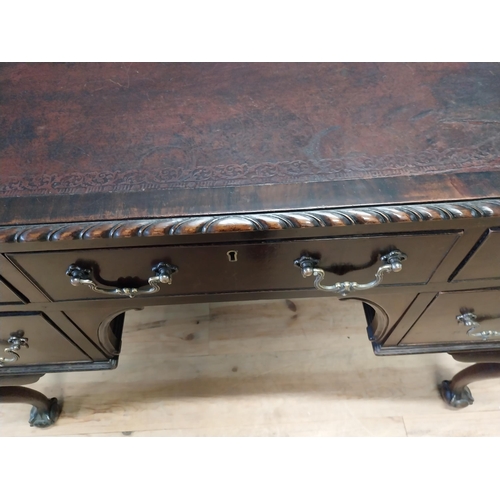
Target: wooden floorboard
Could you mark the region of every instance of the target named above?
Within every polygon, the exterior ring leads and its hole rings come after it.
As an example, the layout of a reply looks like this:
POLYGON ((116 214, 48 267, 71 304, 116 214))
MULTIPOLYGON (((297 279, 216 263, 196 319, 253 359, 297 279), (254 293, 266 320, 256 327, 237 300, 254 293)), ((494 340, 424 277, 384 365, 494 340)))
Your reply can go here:
POLYGON ((48 375, 30 387, 64 400, 64 410, 58 423, 50 429, 31 429, 27 423, 29 408, 25 405, 0 405, 0 436, 493 436, 500 435, 500 381, 485 381, 470 386, 476 401, 472 407, 459 411, 448 409, 440 399, 436 388, 438 382, 466 366, 445 354, 387 357, 375 357, 366 336, 361 304, 354 301, 340 301, 326 297, 314 299, 263 301, 159 307, 127 313, 121 358, 116 371, 48 375))

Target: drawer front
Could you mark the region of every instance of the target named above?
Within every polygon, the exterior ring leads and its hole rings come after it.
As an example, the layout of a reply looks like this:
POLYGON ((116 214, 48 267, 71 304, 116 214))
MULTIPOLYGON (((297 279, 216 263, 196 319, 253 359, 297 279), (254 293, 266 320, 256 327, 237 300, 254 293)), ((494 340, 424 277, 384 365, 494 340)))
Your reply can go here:
POLYGON ((0 364, 4 367, 83 361, 91 361, 84 353, 70 341, 40 313, 25 313, 21 314, 3 313, 0 316, 0 358, 5 359, 0 364), (16 352, 18 357, 6 350, 17 344, 20 348, 16 352))
POLYGON ((462 292, 444 292, 438 294, 408 333, 401 341, 399 345, 414 344, 455 343, 470 343, 500 341, 500 289, 491 289, 462 292))
POLYGON ((454 277, 452 281, 473 280, 495 278, 500 278, 500 228, 490 229, 478 246, 467 258, 465 262, 454 277))
POLYGON ((379 257, 397 248, 408 256, 401 272, 386 274, 382 285, 420 283, 427 282, 438 265, 457 239, 461 233, 441 233, 299 240, 248 244, 235 244, 163 247, 157 247, 13 254, 8 257, 26 272, 52 300, 66 300, 108 298, 84 285, 72 286, 66 272, 70 265, 75 264, 81 268, 93 269, 93 280, 103 287, 147 287, 147 278, 154 275, 151 268, 161 262, 177 266, 178 270, 172 277, 172 285, 162 284, 156 295, 174 295, 313 288, 314 279, 310 277, 304 279, 299 268, 294 265, 294 261, 304 255, 310 255, 319 261, 317 266, 329 271, 325 280, 325 284, 348 280, 363 283, 372 281, 378 268, 382 265, 379 257))
POLYGON ((0 277, 0 305, 15 304, 22 304, 23 300, 19 297, 11 287, 0 277))

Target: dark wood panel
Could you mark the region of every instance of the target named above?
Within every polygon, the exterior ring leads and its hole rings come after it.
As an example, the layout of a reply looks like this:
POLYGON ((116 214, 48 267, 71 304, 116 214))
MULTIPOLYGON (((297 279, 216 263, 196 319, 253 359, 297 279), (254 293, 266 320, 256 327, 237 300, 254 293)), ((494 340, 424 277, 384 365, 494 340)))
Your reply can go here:
POLYGON ((31 283, 28 280, 4 255, 0 255, 0 267, 2 276, 9 284, 13 289, 28 301, 34 303, 39 303, 48 302, 48 299, 31 283))
MULTIPOLYGON (((432 276, 432 282, 441 283, 441 287, 447 287, 446 283, 450 283, 450 277, 456 271, 478 241, 485 230, 485 226, 481 226, 473 221, 465 230, 459 241, 452 248, 443 262, 432 276)), ((470 283, 476 283, 478 280, 471 281, 467 285, 468 288, 470 283)))
POLYGON ((309 255, 320 260, 318 265, 329 272, 325 282, 330 285, 337 281, 371 282, 381 264, 380 257, 391 250, 398 249, 409 256, 400 273, 387 274, 384 278, 384 285, 423 283, 427 281, 461 233, 450 233, 438 233, 285 241, 274 243, 167 247, 61 252, 12 254, 8 256, 22 269, 54 300, 102 299, 110 296, 101 295, 85 286, 72 286, 66 271, 71 264, 94 270, 95 279, 107 287, 137 287, 147 285, 147 278, 154 275, 151 270, 154 265, 163 262, 177 266, 179 270, 173 276, 173 285, 162 285, 157 295, 168 295, 235 292, 258 290, 269 290, 313 288, 314 278, 304 279, 293 261, 304 255, 309 255), (237 252, 237 261, 231 262, 228 255, 232 250, 237 252))
POLYGON ((356 293, 356 300, 359 300, 371 308, 371 312, 366 306, 364 307, 367 324, 368 337, 373 342, 381 342, 398 327, 401 319, 412 304, 418 295, 414 292, 398 289, 397 292, 387 290, 387 293, 380 293, 375 296, 369 293, 356 293))
MULTIPOLYGON (((111 356, 105 354, 98 341, 94 331, 92 335, 89 335, 72 322, 63 312, 56 310, 44 311, 51 322, 55 324, 65 335, 94 361, 103 361, 109 359, 111 356)), ((90 317, 100 316, 100 312, 98 308, 86 309, 86 315, 90 317)), ((105 314, 101 316, 105 319, 105 314)))
POLYGON ((4 280, 0 276, 0 305, 13 304, 22 304, 23 302, 22 298, 18 295, 15 292, 8 284, 6 284, 4 280))
MULTIPOLYGON (((388 337, 376 339, 377 343, 381 344, 385 347, 394 347, 398 345, 401 340, 408 332, 424 311, 436 296, 436 291, 439 291, 439 289, 431 292, 418 293, 408 309, 404 313, 402 317, 398 318, 397 326, 393 329, 388 337)), ((379 303, 383 306, 385 304, 386 298, 382 296, 379 301, 377 297, 377 303, 379 303)), ((409 291, 405 290, 405 295, 408 295, 409 291)))
POLYGON ((492 279, 500 277, 500 229, 489 229, 477 246, 465 260, 461 265, 459 271, 453 276, 453 281, 473 280, 484 279, 492 279))
POLYGON ((109 358, 119 354, 121 346, 121 339, 123 323, 123 318, 118 317, 123 313, 132 308, 133 303, 129 302, 126 306, 117 306, 93 304, 94 305, 83 310, 66 310, 63 314, 100 348, 109 358))

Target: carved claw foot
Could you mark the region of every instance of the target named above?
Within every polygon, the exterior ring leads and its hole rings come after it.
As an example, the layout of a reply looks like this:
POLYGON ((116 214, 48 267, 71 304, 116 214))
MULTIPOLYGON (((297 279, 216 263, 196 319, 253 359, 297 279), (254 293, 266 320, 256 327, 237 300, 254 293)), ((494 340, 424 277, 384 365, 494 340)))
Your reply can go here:
POLYGON ((30 412, 29 424, 33 427, 45 428, 55 424, 61 414, 62 408, 57 399, 58 398, 51 398, 49 401, 49 406, 48 410, 44 408, 33 406, 30 412))
POLYGON ((440 393, 444 401, 450 406, 457 409, 464 408, 470 405, 474 402, 470 389, 465 385, 460 391, 453 391, 451 388, 451 381, 444 380, 439 387, 440 393))
MULTIPOLYGON (((451 381, 445 380, 439 387, 440 392, 443 399, 450 406, 456 408, 464 408, 472 404, 474 400, 467 385, 473 382, 500 377, 500 362, 479 362, 466 368, 455 375, 451 381)), ((463 355, 457 356, 454 358, 461 361, 466 361, 473 360, 473 355, 469 356, 463 355)), ((483 359, 488 359, 488 356, 482 355, 483 359)), ((490 356, 491 359, 496 360, 493 356, 490 356)), ((477 354, 474 356, 482 356, 477 354)), ((498 353, 495 354, 498 358, 498 353)))
POLYGON ((59 418, 62 408, 57 399, 53 398, 49 399, 38 391, 23 387, 9 387, 0 387, 0 403, 27 403, 33 406, 30 413, 29 422, 30 426, 42 428, 48 427, 54 424, 59 418))

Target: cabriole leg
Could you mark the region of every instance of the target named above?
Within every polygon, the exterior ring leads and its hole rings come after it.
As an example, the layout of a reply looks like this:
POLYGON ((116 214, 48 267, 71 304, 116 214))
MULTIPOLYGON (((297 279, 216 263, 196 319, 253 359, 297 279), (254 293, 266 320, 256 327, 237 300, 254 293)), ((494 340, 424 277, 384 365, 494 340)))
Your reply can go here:
POLYGON ((5 387, 0 387, 0 403, 24 403, 33 405, 30 414, 29 421, 29 425, 42 428, 52 426, 58 419, 62 408, 57 399, 53 398, 49 399, 40 392, 24 387, 9 386, 5 387))
POLYGON ((463 408, 473 404, 474 400, 468 387, 470 383, 483 380, 500 377, 500 363, 477 363, 461 371, 454 376, 451 381, 446 380, 442 382, 439 388, 442 397, 446 403, 455 408, 463 408))

